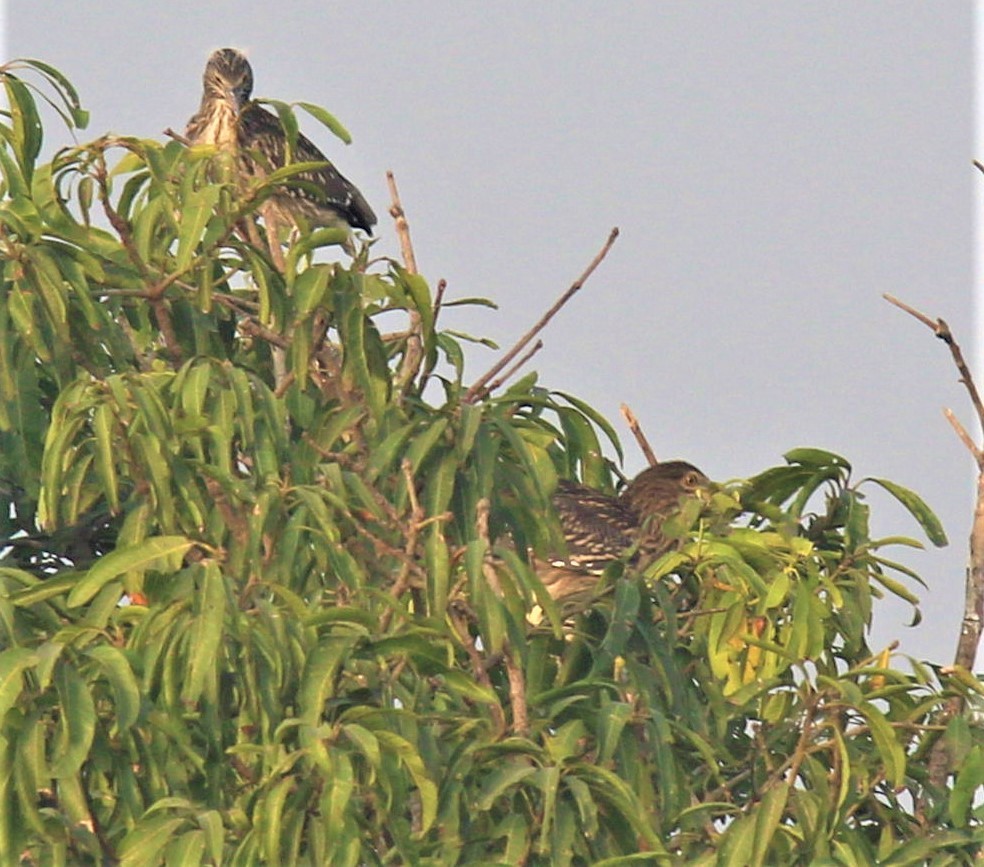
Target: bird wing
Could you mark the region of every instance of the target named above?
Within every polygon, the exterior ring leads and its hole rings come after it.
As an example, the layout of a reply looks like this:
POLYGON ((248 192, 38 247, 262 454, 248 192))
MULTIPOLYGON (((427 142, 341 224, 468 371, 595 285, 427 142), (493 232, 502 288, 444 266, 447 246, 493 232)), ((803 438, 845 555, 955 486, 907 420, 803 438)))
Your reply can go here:
POLYGON ((576 483, 561 481, 552 499, 566 540, 567 552, 566 562, 571 566, 591 572, 600 572, 634 543, 639 526, 637 517, 615 497, 576 483))
MULTIPOLYGON (((294 153, 295 160, 301 162, 325 162, 324 166, 318 169, 302 172, 293 177, 304 186, 287 189, 288 194, 297 198, 312 198, 339 212, 350 225, 370 233, 378 219, 358 189, 341 174, 320 150, 303 134, 298 133, 294 153)), ((255 103, 250 103, 240 113, 240 146, 252 151, 259 150, 270 163, 270 170, 287 164, 287 141, 286 134, 278 117, 255 103)))

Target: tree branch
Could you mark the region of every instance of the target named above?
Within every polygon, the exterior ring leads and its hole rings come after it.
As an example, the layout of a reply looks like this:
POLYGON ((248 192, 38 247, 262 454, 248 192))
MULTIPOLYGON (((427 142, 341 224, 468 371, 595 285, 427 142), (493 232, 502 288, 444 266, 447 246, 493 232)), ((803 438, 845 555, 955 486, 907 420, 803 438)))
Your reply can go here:
MULTIPOLYGON (((916 318, 928 327, 932 329, 935 335, 949 347, 954 363, 960 374, 960 381, 966 388, 976 413, 981 430, 984 431, 984 405, 968 366, 964 358, 960 347, 955 340, 947 323, 941 318, 934 320, 885 292, 883 297, 888 301, 916 318)), ((978 456, 978 467, 984 471, 984 465, 978 456)))
MULTIPOLYGON (((423 358, 421 327, 422 320, 418 310, 408 310, 409 322, 406 349, 400 367, 397 382, 401 392, 405 392, 419 371, 423 358)), ((400 243, 406 271, 416 275, 418 271, 408 223, 392 170, 387 170, 386 174, 388 186, 391 197, 391 206, 389 211, 395 222, 395 226, 400 243)))
POLYGON ((507 381, 539 351, 543 348, 543 344, 542 340, 538 340, 529 351, 519 358, 510 368, 484 388, 478 398, 483 398, 500 387, 503 383, 507 381))
MULTIPOLYGON (((974 456, 978 468, 977 495, 973 522, 969 543, 969 561, 966 578, 964 612, 953 664, 972 671, 980 642, 984 617, 984 453, 949 409, 943 411, 961 440, 974 456)), ((984 405, 965 359, 946 322, 940 318, 935 320, 886 293, 885 299, 914 317, 932 330, 937 337, 946 343, 976 412, 979 424, 984 431, 984 405)), ((939 737, 932 746, 927 760, 930 784, 942 788, 953 766, 953 758, 950 754, 945 737, 939 737)), ((943 723, 965 711, 965 699, 956 695, 948 700, 942 712, 943 723)), ((920 796, 916 803, 917 814, 925 814, 925 799, 920 796)), ((981 164, 974 163, 983 171, 981 164)))
POLYGON ((612 229, 607 240, 600 251, 580 276, 527 333, 495 364, 470 387, 462 399, 466 403, 475 402, 483 393, 489 381, 503 370, 536 336, 549 322, 553 317, 579 290, 606 256, 619 234, 618 227, 612 229))
POLYGON ((623 402, 620 406, 620 411, 628 426, 640 447, 650 466, 654 466, 659 463, 658 459, 647 438, 642 430, 638 419, 630 407, 623 402))

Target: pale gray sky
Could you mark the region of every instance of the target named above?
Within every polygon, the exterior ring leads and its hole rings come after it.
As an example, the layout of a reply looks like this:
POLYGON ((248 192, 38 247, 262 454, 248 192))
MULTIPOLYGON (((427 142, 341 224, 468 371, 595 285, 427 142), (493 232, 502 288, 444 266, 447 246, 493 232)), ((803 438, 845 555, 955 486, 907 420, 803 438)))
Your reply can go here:
MULTIPOLYGON (((807 445, 837 450, 853 461, 858 476, 884 476, 915 489, 939 512, 952 541, 948 549, 901 557, 925 576, 923 625, 907 629, 905 608, 888 605, 876 621, 875 644, 901 638, 904 651, 941 662, 952 658, 962 605, 964 567, 973 496, 973 464, 939 412, 945 404, 972 421, 945 348, 922 326, 880 300, 886 290, 949 322, 970 351, 973 322, 973 195, 984 179, 970 166, 974 153, 973 4, 968 0, 929 4, 920 0, 804 2, 509 2, 474 4, 437 0, 391 3, 281 2, 66 3, 55 0, 12 0, 7 4, 6 55, 44 58, 72 77, 92 113, 91 136, 107 131, 159 137, 167 126, 180 128, 199 103, 201 69, 210 50, 229 45, 249 50, 259 96, 316 102, 336 113, 355 138, 347 149, 311 121, 304 127, 383 215, 388 210, 384 171, 394 169, 411 222, 418 262, 433 285, 444 276, 452 296, 487 295, 501 303, 500 312, 448 310, 445 324, 494 337, 507 347, 571 283, 616 224, 623 234, 606 262, 545 333, 546 347, 534 363, 545 385, 576 393, 616 421, 621 400, 633 405, 661 457, 685 457, 718 479, 751 474, 776 463, 789 448, 807 445)), ((912 521, 873 491, 876 530, 918 536, 912 521)), ((383 218, 379 252, 398 253, 392 225, 383 218)), ((483 350, 469 359, 475 378, 495 359, 483 350)), ((644 463, 625 432, 630 473, 644 463)))

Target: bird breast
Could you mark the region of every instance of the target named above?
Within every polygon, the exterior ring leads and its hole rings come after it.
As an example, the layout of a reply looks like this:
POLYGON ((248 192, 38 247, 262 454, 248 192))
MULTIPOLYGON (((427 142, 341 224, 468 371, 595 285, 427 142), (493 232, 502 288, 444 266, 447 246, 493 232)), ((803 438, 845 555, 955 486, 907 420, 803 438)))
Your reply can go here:
POLYGON ((238 141, 237 124, 238 119, 234 108, 225 101, 216 100, 209 106, 209 110, 201 112, 189 126, 187 137, 195 144, 213 144, 224 149, 235 149, 238 141))

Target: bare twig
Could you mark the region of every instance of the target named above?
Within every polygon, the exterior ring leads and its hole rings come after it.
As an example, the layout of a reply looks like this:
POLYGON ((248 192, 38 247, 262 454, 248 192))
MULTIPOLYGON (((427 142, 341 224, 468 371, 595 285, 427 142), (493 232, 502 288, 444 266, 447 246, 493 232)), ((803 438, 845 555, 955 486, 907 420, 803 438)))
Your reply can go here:
MULTIPOLYGON (((422 320, 418 310, 410 310, 406 349, 401 363, 397 381, 401 392, 405 391, 419 371, 423 358, 421 327, 422 320)), ((415 255, 410 235, 409 224, 399 194, 393 170, 387 170, 386 174, 391 200, 390 213, 394 220, 406 271, 411 274, 418 274, 415 255)))
POLYGON ((443 299, 447 286, 447 281, 442 277, 438 282, 436 289, 433 307, 433 318, 436 323, 442 308, 443 299))
POLYGON ((414 274, 418 273, 416 261, 409 230, 409 225, 398 192, 393 171, 388 169, 386 174, 391 200, 390 214, 394 218, 397 234, 400 241, 402 254, 407 271, 414 274))
POLYGON ((183 135, 176 132, 170 126, 163 131, 164 135, 187 146, 191 146, 192 142, 183 135))
POLYGON ((620 406, 620 411, 630 430, 635 438, 650 466, 654 466, 659 463, 658 459, 642 429, 637 417, 631 408, 623 402, 620 406))
MULTIPOLYGON (((978 467, 977 496, 970 542, 969 561, 966 578, 964 612, 953 665, 972 671, 984 626, 984 452, 948 408, 944 413, 963 443, 971 452, 978 467)), ((935 320, 886 293, 886 300, 908 313, 933 330, 934 334, 946 343, 976 412, 979 424, 984 431, 984 405, 965 359, 946 322, 940 318, 935 320)), ((942 787, 954 764, 945 738, 941 737, 932 746, 928 758, 929 781, 933 786, 942 787)), ((963 712, 966 702, 960 695, 948 699, 941 714, 941 724, 963 712)), ((926 805, 923 797, 918 797, 916 804, 917 815, 925 815, 926 805)), ((978 168, 984 171, 984 166, 975 162, 978 168)))
POLYGON ((981 450, 973 441, 966 429, 952 411, 948 408, 944 408, 943 412, 945 417, 954 429, 957 435, 968 449, 974 457, 976 461, 980 464, 982 457, 981 450))
MULTIPOLYGON (((955 340, 947 323, 941 318, 934 320, 886 293, 882 296, 891 303, 913 316, 933 330, 935 335, 949 347, 953 360, 960 374, 960 381, 965 387, 969 395, 977 416, 980 427, 984 432, 984 405, 972 375, 961 351, 960 347, 955 340)), ((979 451, 978 452, 978 466, 984 470, 979 451)))
POLYGON ((539 351, 543 348, 543 344, 542 340, 538 340, 530 349, 530 350, 518 359, 515 364, 490 383, 483 390, 482 397, 494 391, 507 381, 535 355, 539 351))
POLYGON ((619 231, 617 227, 612 229, 607 240, 600 251, 580 276, 541 318, 535 324, 508 352, 470 387, 462 399, 466 403, 474 402, 483 394, 488 382, 501 372, 537 335, 549 322, 553 317, 580 289, 593 272, 604 259, 618 237, 619 231))

